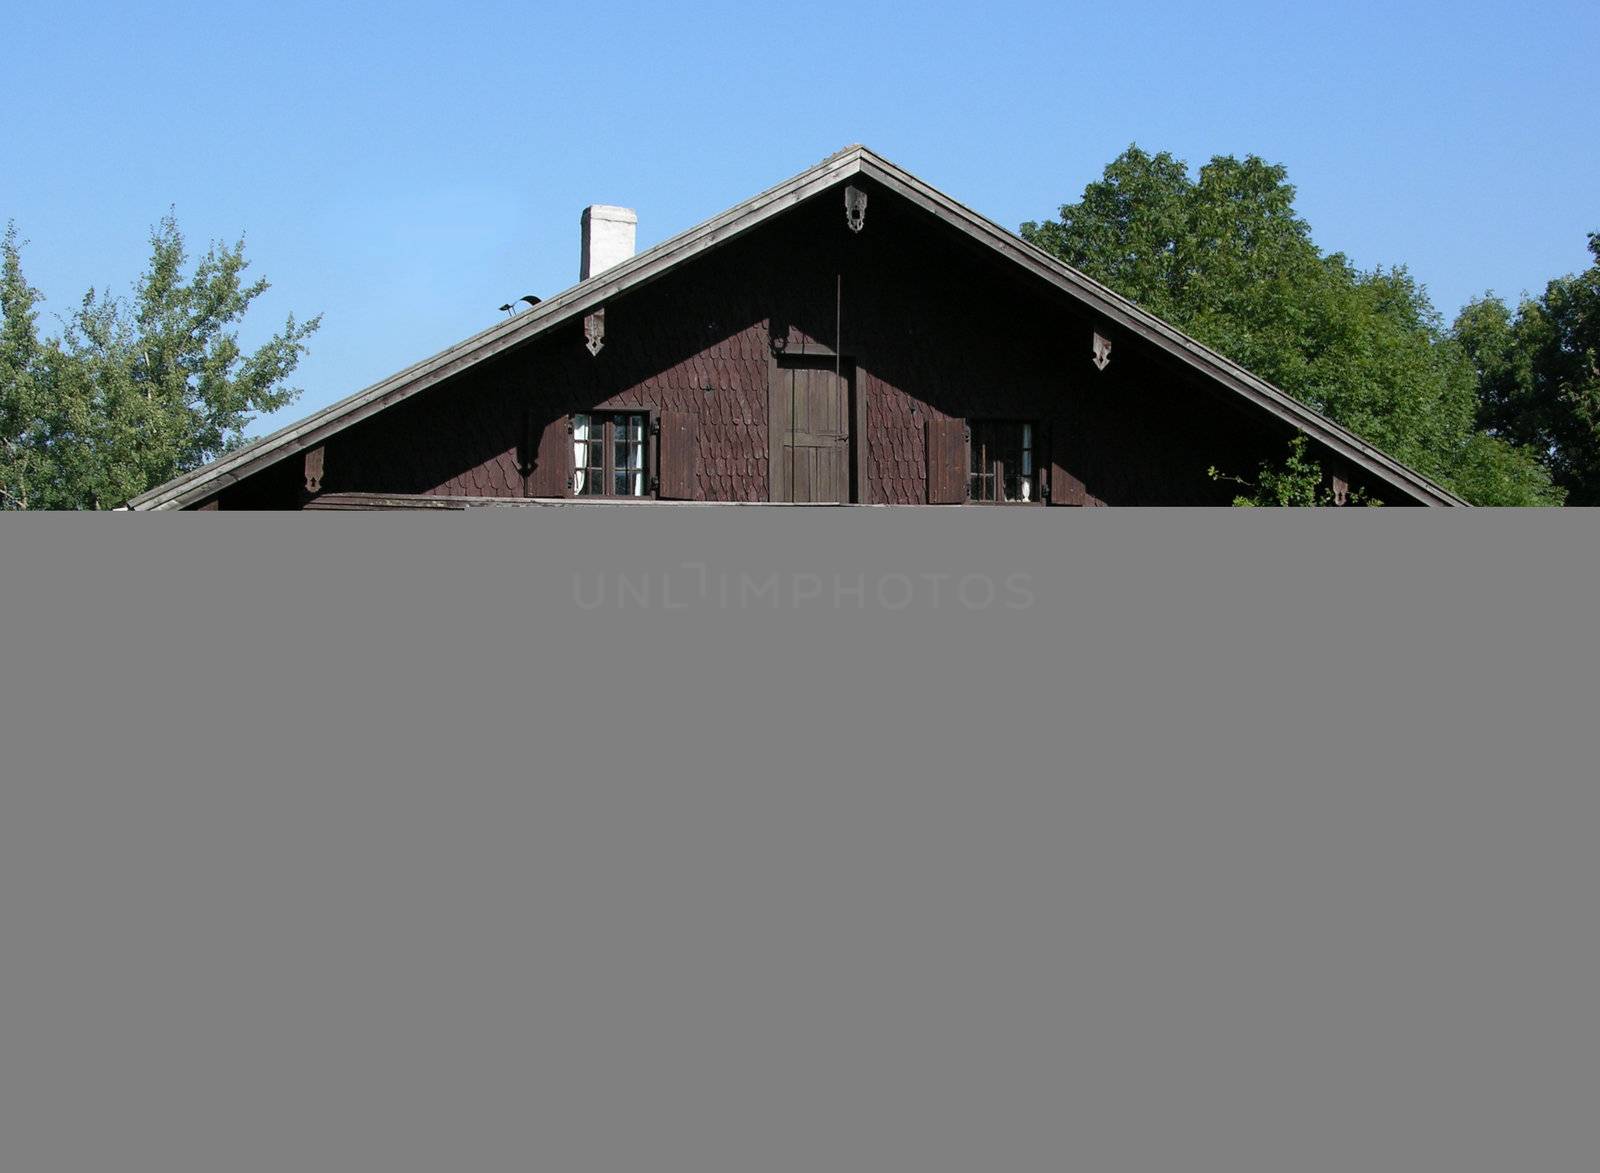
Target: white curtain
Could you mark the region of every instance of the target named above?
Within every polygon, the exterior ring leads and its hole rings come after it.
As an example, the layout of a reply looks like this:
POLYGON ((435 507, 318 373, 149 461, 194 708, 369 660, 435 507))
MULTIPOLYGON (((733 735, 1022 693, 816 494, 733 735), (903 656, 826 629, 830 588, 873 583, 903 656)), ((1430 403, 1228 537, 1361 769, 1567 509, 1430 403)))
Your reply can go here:
POLYGON ((1031 500, 1031 489, 1033 474, 1033 443, 1032 428, 1030 424, 1024 424, 1022 430, 1022 458, 1021 499, 1025 502, 1031 500))
POLYGON ((633 416, 629 421, 629 449, 634 472, 632 492, 634 496, 644 496, 643 466, 644 460, 643 416, 633 416))
POLYGON ((588 460, 588 443, 590 424, 589 415, 578 414, 573 417, 574 455, 573 459, 574 475, 574 495, 582 495, 585 483, 585 471, 588 460))

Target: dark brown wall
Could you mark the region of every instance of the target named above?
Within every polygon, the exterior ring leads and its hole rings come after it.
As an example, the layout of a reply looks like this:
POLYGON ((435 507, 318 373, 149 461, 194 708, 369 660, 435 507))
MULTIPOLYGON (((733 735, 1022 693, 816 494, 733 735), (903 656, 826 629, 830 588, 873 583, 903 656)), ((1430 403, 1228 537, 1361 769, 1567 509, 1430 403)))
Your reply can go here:
MULTIPOLYGON (((517 497, 530 492, 528 414, 534 414, 534 450, 542 428, 563 429, 569 412, 640 407, 690 412, 698 419, 697 501, 768 500, 768 380, 774 337, 793 355, 839 344, 855 365, 857 394, 865 397, 868 502, 916 504, 927 499, 925 438, 927 418, 1026 418, 1039 420, 1056 454, 1097 500, 1112 504, 1225 504, 1233 493, 1205 475, 1208 465, 1247 475, 1265 458, 1280 459, 1289 433, 1279 422, 1258 418, 1136 339, 1100 325, 1114 340, 1111 368, 1101 373, 1091 364, 1094 320, 1065 295, 996 258, 893 194, 871 187, 866 227, 858 236, 847 231, 840 192, 832 190, 669 276, 607 304, 605 346, 597 357, 587 353, 580 322, 572 322, 351 428, 327 443, 323 491, 517 497)), ((298 457, 293 471, 272 470, 223 493, 223 508, 299 504, 298 457)))

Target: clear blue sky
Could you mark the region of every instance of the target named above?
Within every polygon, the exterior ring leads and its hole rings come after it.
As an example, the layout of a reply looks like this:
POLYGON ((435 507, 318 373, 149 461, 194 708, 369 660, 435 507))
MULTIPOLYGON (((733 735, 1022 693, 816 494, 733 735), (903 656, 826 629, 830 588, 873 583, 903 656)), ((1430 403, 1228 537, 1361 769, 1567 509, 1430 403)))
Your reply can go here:
POLYGON ((289 312, 326 315, 298 379, 306 393, 273 427, 344 396, 491 323, 498 305, 529 291, 548 296, 576 280, 579 212, 588 202, 637 207, 641 248, 692 225, 855 141, 863 142, 1007 227, 1052 215, 1132 141, 1200 164, 1214 154, 1257 154, 1286 165, 1318 244, 1365 265, 1407 263, 1446 315, 1486 288, 1512 297, 1587 264, 1586 233, 1599 229, 1600 4, 1563 0, 1528 6, 1483 3, 1203 4, 1135 0, 1112 6, 1030 2, 933 6, 863 0, 776 7, 708 0, 693 5, 489 3, 105 4, 22 4, 0 24, 6 80, 0 218, 18 222, 28 277, 47 294, 46 314, 67 312, 90 284, 125 291, 145 260, 148 228, 172 205, 192 245, 245 233, 254 270, 274 283, 251 317, 258 333, 289 312))

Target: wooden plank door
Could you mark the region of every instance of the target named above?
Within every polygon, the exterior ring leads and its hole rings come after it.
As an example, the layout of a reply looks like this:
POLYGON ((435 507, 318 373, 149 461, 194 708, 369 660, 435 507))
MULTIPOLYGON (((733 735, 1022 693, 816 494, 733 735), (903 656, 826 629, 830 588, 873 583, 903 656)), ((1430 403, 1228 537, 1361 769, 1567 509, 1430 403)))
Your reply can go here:
POLYGON ((849 372, 835 373, 830 359, 827 364, 808 365, 785 363, 777 367, 772 394, 773 453, 779 463, 772 478, 773 500, 789 502, 842 503, 851 501, 851 401, 849 372))

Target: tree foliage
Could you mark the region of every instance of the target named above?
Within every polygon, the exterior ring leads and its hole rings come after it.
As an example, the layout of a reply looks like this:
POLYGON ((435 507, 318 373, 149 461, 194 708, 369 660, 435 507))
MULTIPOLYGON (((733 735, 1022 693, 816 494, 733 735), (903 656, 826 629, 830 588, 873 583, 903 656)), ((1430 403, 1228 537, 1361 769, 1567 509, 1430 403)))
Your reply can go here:
POLYGON ((1464 350, 1451 338, 1423 290, 1403 267, 1360 271, 1344 254, 1322 254, 1294 206, 1295 191, 1283 168, 1256 157, 1215 157, 1192 179, 1188 166, 1168 153, 1152 155, 1134 146, 1112 162, 1076 203, 1061 206, 1058 220, 1023 224, 1024 237, 1309 404, 1395 456, 1478 504, 1557 504, 1562 497, 1537 459, 1504 438, 1479 430, 1476 373, 1464 350))
POLYGON ((300 392, 287 384, 321 318, 299 323, 291 313, 283 329, 251 352, 241 348, 237 328, 253 301, 269 288, 264 279, 245 284, 244 242, 211 245, 189 272, 183 237, 170 213, 152 232, 150 260, 128 300, 90 289, 54 338, 41 338, 38 328, 39 293, 24 278, 16 227, 7 226, 0 272, 0 507, 58 509, 111 507, 244 443, 244 429, 255 415, 286 407, 300 392))
POLYGON ((1473 362, 1483 389, 1479 420, 1493 434, 1541 453, 1556 485, 1566 488, 1570 504, 1600 505, 1600 235, 1591 233, 1587 243, 1595 262, 1587 271, 1551 281, 1540 298, 1523 300, 1514 315, 1501 300, 1488 296, 1465 307, 1454 324, 1454 336, 1473 362))
MULTIPOLYGON (((1236 507, 1274 506, 1279 507, 1322 507, 1340 504, 1321 467, 1307 452, 1307 438, 1298 433, 1290 442, 1288 454, 1281 466, 1265 460, 1259 467, 1257 480, 1252 482, 1212 467, 1206 471, 1212 480, 1234 482, 1246 491, 1235 496, 1232 503, 1236 507)), ((1358 490, 1350 490, 1344 504, 1381 506, 1382 502, 1358 490)))

